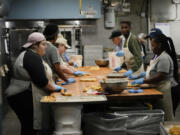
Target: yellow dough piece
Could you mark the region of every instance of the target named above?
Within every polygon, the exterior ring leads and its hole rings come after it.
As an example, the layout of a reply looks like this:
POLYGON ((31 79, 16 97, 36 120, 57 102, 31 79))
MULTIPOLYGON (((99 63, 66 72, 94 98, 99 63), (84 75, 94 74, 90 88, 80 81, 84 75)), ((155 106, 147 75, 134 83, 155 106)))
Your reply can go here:
POLYGON ((173 126, 169 131, 170 134, 173 135, 180 135, 180 127, 177 126, 173 126))
POLYGON ((83 92, 86 92, 90 89, 101 91, 103 91, 102 87, 99 85, 92 85, 94 86, 89 86, 84 89, 83 92))
POLYGON ((61 94, 64 96, 72 96, 72 93, 68 92, 65 92, 65 90, 61 90, 61 94))
POLYGON ((56 100, 56 98, 51 96, 45 96, 44 98, 43 96, 42 102, 55 102, 56 100))
POLYGON ((88 69, 91 70, 99 70, 100 69, 99 66, 92 66, 88 69))
POLYGON ((131 82, 128 82, 127 87, 139 87, 139 84, 136 84, 132 85, 131 82))
POLYGON ((81 78, 80 81, 83 82, 94 82, 98 79, 94 78, 81 78))

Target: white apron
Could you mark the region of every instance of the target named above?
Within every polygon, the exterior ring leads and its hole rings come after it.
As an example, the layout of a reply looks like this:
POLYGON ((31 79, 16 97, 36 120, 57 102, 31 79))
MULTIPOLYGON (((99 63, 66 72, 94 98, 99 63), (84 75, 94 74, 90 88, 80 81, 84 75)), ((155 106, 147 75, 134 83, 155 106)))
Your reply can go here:
MULTIPOLYGON (((156 107, 160 108, 160 109, 164 110, 165 114, 165 120, 169 121, 174 119, 173 112, 172 102, 171 95, 171 81, 167 80, 163 81, 159 82, 161 83, 156 84, 156 89, 163 93, 163 98, 158 101, 155 106, 156 107)), ((150 61, 150 66, 147 67, 146 75, 146 79, 149 79, 150 77, 150 73, 153 67, 154 66, 155 66, 161 56, 164 55, 165 52, 162 52, 164 53, 160 53, 162 54, 156 58, 155 59, 150 61)))
MULTIPOLYGON (((128 47, 130 38, 131 38, 132 35, 131 32, 127 40, 126 44, 126 48, 123 48, 124 54, 124 60, 128 70, 132 68, 132 66, 135 62, 133 54, 131 53, 128 47)), ((144 67, 143 62, 139 69, 135 72, 134 71, 133 75, 138 75, 143 72, 144 72, 144 67)))
MULTIPOLYGON (((40 101, 43 96, 48 96, 49 94, 46 90, 39 88, 33 83, 32 84, 33 100, 34 115, 34 119, 33 123, 34 129, 48 129, 52 128, 51 125, 52 127, 52 122, 53 118, 52 115, 51 106, 48 104, 42 104, 40 101)), ((43 64, 45 68, 47 79, 48 77, 48 80, 53 82, 52 77, 52 71, 48 64, 43 61, 43 64)))

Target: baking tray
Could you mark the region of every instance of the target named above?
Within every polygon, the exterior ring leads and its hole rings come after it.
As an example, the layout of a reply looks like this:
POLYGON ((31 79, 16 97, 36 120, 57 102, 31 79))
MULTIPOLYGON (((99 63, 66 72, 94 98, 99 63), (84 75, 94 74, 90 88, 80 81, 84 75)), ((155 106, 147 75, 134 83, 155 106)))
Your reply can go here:
POLYGON ((166 134, 164 135, 171 135, 169 132, 169 131, 173 126, 177 126, 180 127, 180 122, 172 121, 167 121, 169 122, 164 122, 164 124, 162 125, 165 130, 166 134))
POLYGON ((98 95, 96 96, 56 96, 56 101, 52 102, 46 102, 42 101, 42 98, 41 101, 43 103, 83 103, 98 102, 102 102, 107 101, 107 99, 105 95, 98 95))
POLYGON ((108 79, 109 78, 126 78, 124 75, 124 73, 110 73, 106 75, 108 79))

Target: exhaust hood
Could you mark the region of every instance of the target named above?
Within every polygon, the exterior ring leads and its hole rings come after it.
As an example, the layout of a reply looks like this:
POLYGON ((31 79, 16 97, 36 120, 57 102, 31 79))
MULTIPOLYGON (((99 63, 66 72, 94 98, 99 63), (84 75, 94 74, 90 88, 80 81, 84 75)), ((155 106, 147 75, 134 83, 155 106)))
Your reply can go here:
POLYGON ((96 19, 100 18, 101 14, 101 1, 99 0, 13 0, 9 13, 7 17, 8 20, 40 20, 59 19, 96 19))

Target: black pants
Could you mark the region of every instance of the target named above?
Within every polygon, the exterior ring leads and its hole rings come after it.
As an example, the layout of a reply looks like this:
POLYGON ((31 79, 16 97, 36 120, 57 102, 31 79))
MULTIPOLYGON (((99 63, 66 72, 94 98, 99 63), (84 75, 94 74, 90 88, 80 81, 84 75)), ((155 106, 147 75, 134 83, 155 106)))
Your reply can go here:
POLYGON ((175 116, 175 112, 178 106, 180 99, 180 85, 178 85, 176 86, 171 88, 172 101, 173 105, 173 112, 175 116))
POLYGON ((35 135, 37 131, 33 130, 33 104, 32 91, 28 89, 28 90, 25 91, 21 93, 14 96, 8 97, 8 102, 11 107, 15 112, 20 121, 21 125, 21 135, 35 135))

